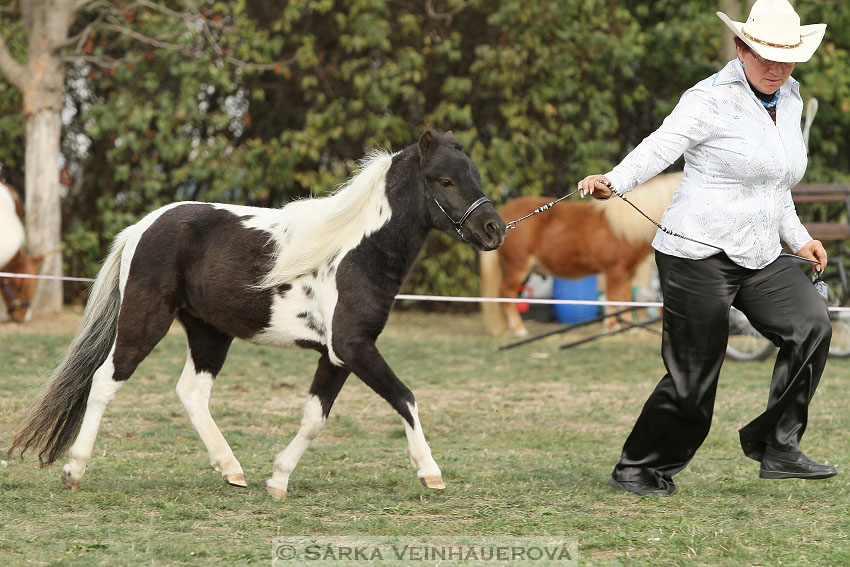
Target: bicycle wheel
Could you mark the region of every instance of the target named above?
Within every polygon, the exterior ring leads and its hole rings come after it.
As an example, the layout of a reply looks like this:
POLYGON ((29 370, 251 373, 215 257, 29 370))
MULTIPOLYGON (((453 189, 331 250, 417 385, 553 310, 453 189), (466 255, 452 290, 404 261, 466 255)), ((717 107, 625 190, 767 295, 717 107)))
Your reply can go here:
POLYGON ((729 322, 730 326, 726 354, 727 358, 737 361, 763 360, 772 354, 775 348, 773 344, 753 327, 742 312, 733 308, 730 313, 729 322))
MULTIPOLYGON (((843 358, 850 357, 850 312, 846 311, 830 311, 829 316, 832 328, 832 337, 828 353, 830 357, 843 358)), ((839 269, 839 277, 832 276, 827 283, 827 305, 831 308, 841 306, 846 295, 845 277, 839 269)))
POLYGON ((839 312, 830 312, 830 318, 832 326, 832 338, 828 352, 830 357, 845 358, 850 356, 850 312, 843 311, 839 312))

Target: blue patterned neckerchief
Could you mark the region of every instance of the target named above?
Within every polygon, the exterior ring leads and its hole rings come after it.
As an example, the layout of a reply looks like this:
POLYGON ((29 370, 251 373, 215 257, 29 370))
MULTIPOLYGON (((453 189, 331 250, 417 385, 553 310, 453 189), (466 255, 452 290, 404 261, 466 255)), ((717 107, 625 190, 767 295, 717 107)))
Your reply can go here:
POLYGON ((775 109, 779 100, 781 88, 775 91, 772 96, 762 92, 755 88, 755 87, 747 78, 747 83, 753 93, 756 97, 767 110, 775 109), (772 97, 768 100, 764 100, 769 97, 772 97))
POLYGON ((777 89, 770 101, 766 101, 759 99, 762 104, 766 109, 770 109, 775 107, 778 103, 780 95, 780 90, 782 89, 777 89))

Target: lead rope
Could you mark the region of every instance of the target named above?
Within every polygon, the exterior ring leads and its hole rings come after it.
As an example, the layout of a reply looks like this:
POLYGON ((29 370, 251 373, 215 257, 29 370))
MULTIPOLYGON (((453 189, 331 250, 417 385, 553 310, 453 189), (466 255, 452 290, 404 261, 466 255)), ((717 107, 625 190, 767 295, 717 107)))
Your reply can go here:
MULTIPOLYGON (((667 234, 724 252, 723 248, 678 233, 664 226, 649 216, 633 203, 626 198, 625 194, 615 189, 610 182, 600 179, 595 182, 600 183, 604 185, 620 198, 627 203, 640 214, 655 225, 658 229, 667 234)), ((579 188, 577 190, 542 206, 536 209, 529 214, 507 223, 507 229, 516 229, 518 223, 526 219, 550 208, 559 202, 579 192, 579 188)), ((813 277, 812 281, 821 295, 825 297, 825 292, 826 284, 820 278, 820 270, 816 270, 817 275, 813 277)), ((807 258, 792 253, 781 252, 779 256, 784 256, 808 262, 814 265, 819 265, 818 261, 807 258)))
POLYGON ((539 207, 530 213, 524 216, 507 223, 506 230, 516 229, 518 223, 539 213, 547 210, 559 202, 564 200, 574 195, 580 191, 578 189, 564 196, 539 207))
POLYGON ((639 208, 626 198, 624 194, 613 188, 612 184, 604 180, 597 180, 596 183, 601 183, 607 187, 616 195, 628 204, 645 218, 654 224, 658 229, 667 234, 712 248, 716 249, 722 252, 725 251, 718 246, 706 243, 678 233, 660 224, 645 213, 639 208))
MULTIPOLYGON (((725 252, 723 249, 715 245, 709 244, 678 233, 662 225, 646 214, 639 208, 626 198, 624 194, 613 188, 612 184, 604 180, 595 181, 604 185, 633 208, 644 217, 654 224, 657 228, 667 234, 719 250, 725 252)), ((780 256, 790 257, 808 262, 814 265, 819 265, 819 261, 786 252, 781 252, 780 256)))

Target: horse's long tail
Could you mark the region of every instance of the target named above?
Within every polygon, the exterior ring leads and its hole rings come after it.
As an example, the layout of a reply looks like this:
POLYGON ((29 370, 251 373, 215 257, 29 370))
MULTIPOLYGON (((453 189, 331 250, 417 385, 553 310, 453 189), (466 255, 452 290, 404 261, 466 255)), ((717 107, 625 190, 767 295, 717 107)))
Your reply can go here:
MULTIPOLYGON (((481 252, 479 258, 479 269, 481 284, 481 292, 483 297, 499 297, 503 274, 498 252, 494 250, 481 252)), ((490 334, 496 336, 504 335, 506 329, 506 322, 503 315, 501 304, 493 302, 482 302, 481 307, 485 327, 490 334)))
POLYGON ((121 258, 127 238, 126 232, 118 236, 92 287, 80 328, 58 366, 49 377, 33 405, 25 415, 23 424, 14 436, 8 455, 19 449, 21 455, 29 449, 37 450, 41 466, 49 465, 62 455, 79 433, 95 371, 103 364, 110 352, 116 336, 121 299, 119 288, 119 278, 121 258))

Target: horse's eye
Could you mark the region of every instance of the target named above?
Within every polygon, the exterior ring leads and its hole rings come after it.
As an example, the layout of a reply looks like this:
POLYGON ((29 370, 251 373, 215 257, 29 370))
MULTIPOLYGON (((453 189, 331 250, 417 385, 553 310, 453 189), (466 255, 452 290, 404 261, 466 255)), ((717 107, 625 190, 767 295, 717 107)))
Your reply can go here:
POLYGON ((442 186, 447 188, 452 186, 453 184, 450 179, 444 178, 439 180, 442 186))

